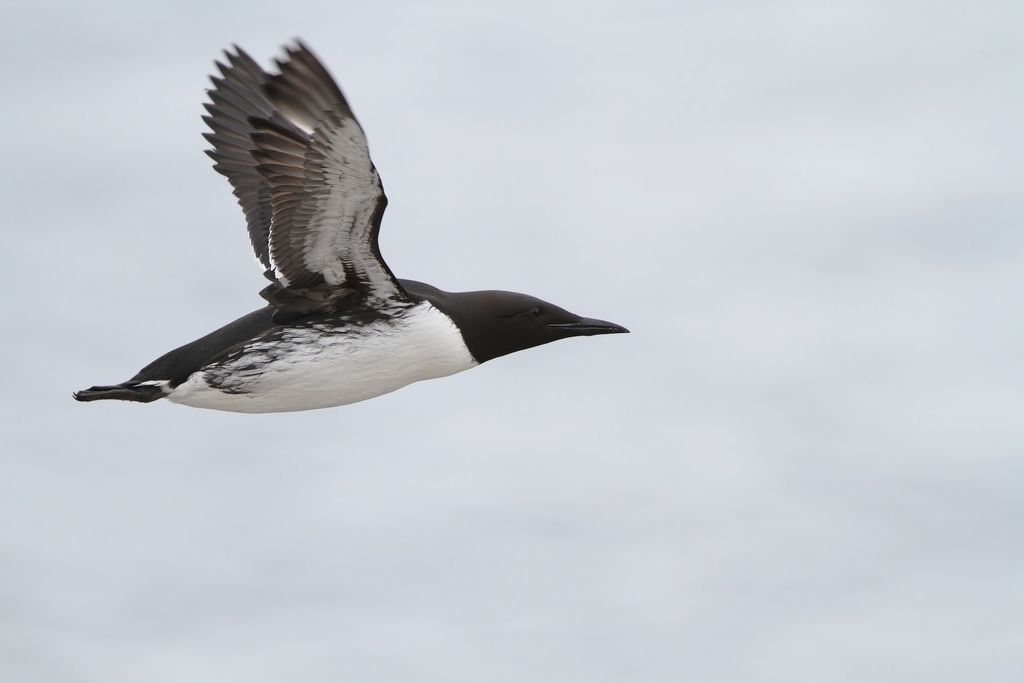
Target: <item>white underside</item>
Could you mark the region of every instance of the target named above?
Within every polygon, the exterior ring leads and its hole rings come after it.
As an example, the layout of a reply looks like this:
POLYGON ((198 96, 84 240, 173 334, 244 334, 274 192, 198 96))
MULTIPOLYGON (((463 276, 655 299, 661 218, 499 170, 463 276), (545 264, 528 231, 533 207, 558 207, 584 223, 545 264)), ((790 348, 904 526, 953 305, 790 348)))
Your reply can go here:
POLYGON ((298 411, 350 404, 385 394, 417 381, 445 376, 474 367, 475 363, 452 319, 424 301, 409 309, 399 318, 367 325, 355 332, 342 330, 332 335, 329 328, 289 328, 282 339, 271 341, 257 339, 246 346, 244 355, 223 365, 213 365, 194 373, 166 397, 171 401, 195 407, 249 413, 298 411), (214 387, 211 383, 231 389, 227 391, 214 387))

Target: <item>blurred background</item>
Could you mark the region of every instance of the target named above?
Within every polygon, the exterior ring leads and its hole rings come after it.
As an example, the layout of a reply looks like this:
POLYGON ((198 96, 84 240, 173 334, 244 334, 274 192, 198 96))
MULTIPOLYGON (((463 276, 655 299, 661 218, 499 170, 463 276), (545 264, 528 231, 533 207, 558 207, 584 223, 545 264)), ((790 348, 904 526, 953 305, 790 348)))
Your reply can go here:
POLYGON ((330 681, 1007 681, 1024 677, 1024 423, 1022 412, 1024 5, 1014 2, 662 2, 5 3, 0 11, 6 300, 0 404, 0 679, 13 682, 330 681), (209 169, 200 117, 213 58, 235 41, 266 65, 283 41, 301 35, 334 73, 364 126, 390 198, 380 245, 394 272, 448 289, 512 288, 630 327, 633 335, 558 342, 349 408, 260 416, 201 411, 164 402, 75 404, 71 390, 125 380, 154 358, 259 306, 262 281, 227 181, 209 169))

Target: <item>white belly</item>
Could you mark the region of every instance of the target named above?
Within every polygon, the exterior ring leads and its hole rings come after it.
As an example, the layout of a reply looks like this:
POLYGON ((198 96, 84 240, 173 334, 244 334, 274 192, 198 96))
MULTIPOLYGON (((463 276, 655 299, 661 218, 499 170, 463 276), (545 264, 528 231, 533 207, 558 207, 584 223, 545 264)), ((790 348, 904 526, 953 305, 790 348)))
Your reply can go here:
POLYGON ((194 373, 168 395, 168 400, 195 407, 251 413, 298 411, 349 404, 385 394, 417 381, 445 376, 473 367, 477 364, 469 352, 456 326, 450 319, 426 301, 411 308, 400 318, 367 324, 356 332, 342 330, 333 335, 329 328, 307 327, 286 328, 276 339, 257 339, 247 344, 243 353, 222 364, 212 365, 194 373))

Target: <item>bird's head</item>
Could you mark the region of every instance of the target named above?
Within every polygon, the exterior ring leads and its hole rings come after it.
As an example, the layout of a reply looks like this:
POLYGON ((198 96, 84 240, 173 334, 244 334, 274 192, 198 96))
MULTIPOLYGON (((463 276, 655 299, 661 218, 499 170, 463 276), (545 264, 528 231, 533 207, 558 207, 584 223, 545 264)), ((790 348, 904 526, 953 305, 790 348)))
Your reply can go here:
POLYGON ((489 290, 457 293, 444 293, 444 298, 435 302, 458 326, 474 358, 481 363, 494 358, 569 337, 624 333, 630 331, 619 325, 601 320, 583 317, 535 297, 513 292, 489 290))

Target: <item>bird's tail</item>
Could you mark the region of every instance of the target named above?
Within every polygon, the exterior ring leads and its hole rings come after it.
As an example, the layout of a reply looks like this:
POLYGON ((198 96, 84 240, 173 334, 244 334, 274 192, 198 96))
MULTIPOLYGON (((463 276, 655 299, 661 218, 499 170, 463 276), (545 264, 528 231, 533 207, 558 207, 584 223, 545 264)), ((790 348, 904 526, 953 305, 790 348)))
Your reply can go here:
POLYGON ((130 381, 118 385, 100 386, 95 386, 73 393, 73 399, 84 402, 102 400, 122 400, 148 403, 160 399, 167 395, 166 382, 147 382, 139 383, 130 381))

